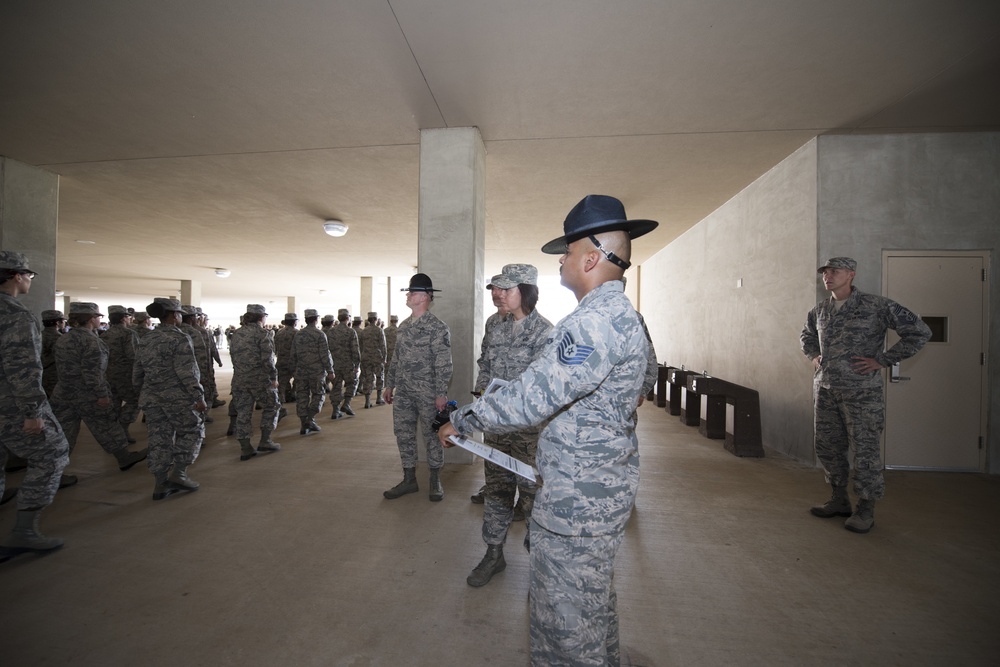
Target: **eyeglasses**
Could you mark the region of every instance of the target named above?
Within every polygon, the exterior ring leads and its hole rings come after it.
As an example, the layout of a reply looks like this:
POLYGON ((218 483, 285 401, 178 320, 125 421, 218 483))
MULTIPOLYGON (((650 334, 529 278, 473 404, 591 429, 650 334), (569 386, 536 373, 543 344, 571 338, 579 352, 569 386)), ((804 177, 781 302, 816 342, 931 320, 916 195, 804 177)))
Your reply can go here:
POLYGON ((32 271, 21 271, 20 274, 26 276, 30 279, 32 279, 36 277, 37 273, 32 271))

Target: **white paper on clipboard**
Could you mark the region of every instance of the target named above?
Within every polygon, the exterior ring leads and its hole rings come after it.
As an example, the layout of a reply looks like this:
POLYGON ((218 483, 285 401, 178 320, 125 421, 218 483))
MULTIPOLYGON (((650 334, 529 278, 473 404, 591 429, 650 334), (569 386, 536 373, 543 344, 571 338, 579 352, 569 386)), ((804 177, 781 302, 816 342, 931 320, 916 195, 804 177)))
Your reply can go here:
POLYGON ((536 482, 537 471, 531 466, 507 454, 485 444, 459 435, 451 435, 448 439, 454 444, 475 454, 485 459, 533 482, 536 482))

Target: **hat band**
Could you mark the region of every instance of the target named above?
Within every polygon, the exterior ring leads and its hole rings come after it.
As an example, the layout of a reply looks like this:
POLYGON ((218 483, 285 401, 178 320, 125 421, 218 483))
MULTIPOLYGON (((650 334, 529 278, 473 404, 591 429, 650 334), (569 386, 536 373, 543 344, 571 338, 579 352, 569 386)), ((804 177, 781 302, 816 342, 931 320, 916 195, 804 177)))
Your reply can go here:
POLYGON ((594 235, 589 235, 590 240, 605 257, 608 261, 626 271, 631 265, 631 263, 622 259, 603 246, 594 235))

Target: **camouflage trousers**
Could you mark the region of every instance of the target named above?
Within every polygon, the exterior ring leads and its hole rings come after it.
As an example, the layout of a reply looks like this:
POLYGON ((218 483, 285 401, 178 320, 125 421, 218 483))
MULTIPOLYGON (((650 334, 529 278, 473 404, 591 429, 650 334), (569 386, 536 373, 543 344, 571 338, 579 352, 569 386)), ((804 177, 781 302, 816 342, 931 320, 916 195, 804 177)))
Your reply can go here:
POLYGON ((356 392, 358 384, 358 378, 355 370, 353 366, 335 367, 335 376, 330 394, 331 396, 330 400, 335 406, 339 406, 345 397, 353 397, 356 392))
POLYGON ((113 455, 127 449, 128 444, 125 432, 112 405, 106 408, 99 407, 95 399, 59 401, 52 403, 53 411, 65 434, 71 454, 75 446, 79 435, 81 422, 86 425, 102 449, 113 455))
POLYGON ((136 421, 138 415, 139 409, 138 403, 139 397, 131 382, 131 377, 127 381, 121 380, 117 380, 113 382, 109 381, 109 385, 111 390, 111 401, 119 422, 126 426, 136 421))
POLYGON ((218 398, 218 390, 215 373, 214 366, 211 362, 208 366, 208 371, 206 375, 202 377, 202 383, 205 396, 205 400, 209 408, 211 408, 213 404, 218 398))
POLYGON ((380 395, 384 389, 384 364, 376 362, 363 362, 360 367, 362 391, 363 394, 368 395, 372 392, 373 388, 380 395))
POLYGON ((9 451, 27 462, 27 469, 17 495, 17 509, 22 510, 41 509, 51 504, 57 492, 62 472, 69 460, 69 448, 63 430, 48 405, 44 405, 38 412, 43 421, 43 432, 32 437, 23 432, 24 419, 18 415, 6 415, 0 418, 0 486, 0 497, 5 490, 5 468, 9 451))
POLYGON ((326 374, 321 372, 314 377, 309 377, 305 374, 296 374, 298 379, 295 384, 296 406, 296 413, 299 418, 311 419, 321 411, 325 401, 326 387, 326 374))
POLYGON ((836 487, 846 487, 850 480, 850 451, 854 452, 854 490, 857 496, 864 499, 877 500, 883 498, 885 486, 880 455, 880 439, 884 424, 884 401, 881 387, 849 389, 815 387, 815 442, 816 454, 825 472, 827 482, 836 487))
POLYGON ((192 464, 198 456, 204 437, 204 416, 189 406, 156 405, 148 407, 144 410, 148 432, 148 447, 147 466, 154 475, 163 474, 169 471, 172 465, 186 466, 192 464))
MULTIPOLYGON (((526 523, 530 528, 530 518, 536 490, 536 484, 493 463, 485 460, 485 487, 482 534, 484 542, 488 545, 503 545, 513 519, 516 491, 520 493, 526 523)), ((507 434, 486 436, 485 443, 523 462, 534 466, 538 434, 511 433, 507 434)))
POLYGON ((620 533, 590 537, 564 536, 553 533, 532 522, 531 538, 529 598, 531 661, 533 667, 619 666, 621 662, 619 642, 617 600, 614 584, 614 560, 624 535, 620 533))
POLYGON ((233 387, 232 405, 237 417, 235 434, 238 439, 249 439, 252 435, 252 421, 255 403, 262 407, 260 426, 261 430, 273 431, 276 427, 280 405, 277 388, 266 385, 258 388, 247 388, 233 387))
POLYGON ((278 389, 279 401, 284 402, 292 395, 295 390, 292 382, 295 375, 293 368, 277 367, 277 377, 279 385, 278 389))
POLYGON ((393 396, 393 427, 403 468, 415 468, 418 460, 417 443, 417 428, 421 429, 426 445, 428 466, 435 469, 443 467, 443 448, 436 434, 432 429, 432 424, 437 412, 433 396, 400 393, 393 396))

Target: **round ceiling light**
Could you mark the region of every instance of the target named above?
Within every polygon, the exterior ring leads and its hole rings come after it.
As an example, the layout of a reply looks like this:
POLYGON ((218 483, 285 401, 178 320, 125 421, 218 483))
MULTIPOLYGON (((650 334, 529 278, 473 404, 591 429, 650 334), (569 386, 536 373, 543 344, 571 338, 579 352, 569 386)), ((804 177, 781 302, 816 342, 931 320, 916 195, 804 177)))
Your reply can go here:
POLYGON ((231 275, 231 271, 227 269, 223 268, 215 268, 215 275, 220 278, 226 278, 231 275))
POLYGON ((326 234, 335 237, 342 237, 348 232, 348 226, 340 220, 331 219, 325 221, 323 227, 326 234))

